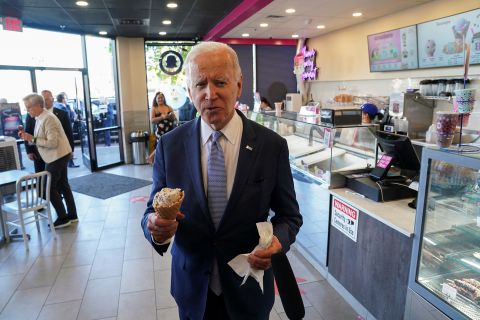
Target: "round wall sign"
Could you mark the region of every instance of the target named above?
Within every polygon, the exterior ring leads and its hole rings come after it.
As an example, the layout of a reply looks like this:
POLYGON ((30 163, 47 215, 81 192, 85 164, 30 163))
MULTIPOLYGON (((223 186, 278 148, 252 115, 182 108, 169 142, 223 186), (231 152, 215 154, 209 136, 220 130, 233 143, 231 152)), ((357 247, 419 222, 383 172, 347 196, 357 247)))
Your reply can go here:
POLYGON ((182 69, 183 63, 183 59, 180 53, 177 52, 172 50, 168 50, 161 54, 159 61, 159 66, 161 70, 165 73, 169 75, 175 75, 179 73, 182 69))

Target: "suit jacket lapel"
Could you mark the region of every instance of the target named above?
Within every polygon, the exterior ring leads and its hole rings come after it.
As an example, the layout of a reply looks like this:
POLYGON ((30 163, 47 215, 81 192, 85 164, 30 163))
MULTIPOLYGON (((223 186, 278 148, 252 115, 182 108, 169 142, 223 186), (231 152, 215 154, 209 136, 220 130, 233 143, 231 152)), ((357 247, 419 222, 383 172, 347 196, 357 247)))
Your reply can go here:
POLYGON ((237 166, 234 182, 230 196, 222 221, 228 217, 228 215, 236 205, 242 194, 242 191, 245 186, 253 165, 258 154, 258 148, 256 148, 257 138, 255 131, 252 126, 242 113, 238 112, 242 119, 243 125, 243 129, 239 152, 239 156, 237 166))
POLYGON ((190 161, 188 166, 189 173, 191 178, 194 191, 201 208, 203 214, 204 214, 208 217, 208 221, 210 221, 213 229, 213 223, 211 220, 204 188, 203 181, 201 165, 201 158, 200 135, 200 119, 199 117, 191 127, 189 132, 184 142, 185 153, 186 157, 191 157, 191 155, 195 155, 196 158, 190 158, 194 161, 190 161))

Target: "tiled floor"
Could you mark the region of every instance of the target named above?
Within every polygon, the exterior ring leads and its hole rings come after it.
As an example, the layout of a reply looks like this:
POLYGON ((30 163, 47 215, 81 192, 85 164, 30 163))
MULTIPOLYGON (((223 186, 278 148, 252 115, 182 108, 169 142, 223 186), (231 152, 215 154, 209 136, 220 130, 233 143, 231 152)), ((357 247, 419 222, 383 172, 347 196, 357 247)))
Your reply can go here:
MULTIPOLYGON (((30 252, 26 252, 22 242, 16 241, 0 247, 0 320, 40 319, 44 320, 93 319, 122 319, 163 320, 178 319, 175 302, 169 294, 170 272, 170 256, 159 257, 144 239, 140 225, 140 219, 146 206, 145 199, 149 194, 150 187, 145 187, 107 200, 103 200, 75 193, 80 223, 58 231, 57 239, 53 239, 44 222, 39 235, 33 224, 31 230, 30 252)), ((356 319, 357 315, 353 310, 312 266, 294 249, 288 255, 299 283, 306 309, 305 319, 330 320, 356 319)), ((108 170, 111 173, 146 179, 151 178, 151 167, 126 165, 108 170)), ((269 319, 287 319, 278 296, 269 319)), ((74 174, 80 168, 69 170, 74 174)))

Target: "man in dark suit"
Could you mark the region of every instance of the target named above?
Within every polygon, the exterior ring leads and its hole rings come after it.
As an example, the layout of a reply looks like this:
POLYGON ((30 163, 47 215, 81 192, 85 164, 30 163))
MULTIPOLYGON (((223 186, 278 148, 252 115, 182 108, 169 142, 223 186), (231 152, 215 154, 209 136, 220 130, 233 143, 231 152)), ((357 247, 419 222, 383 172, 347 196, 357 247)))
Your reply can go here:
POLYGON ((156 148, 152 190, 142 222, 143 230, 146 238, 161 256, 167 249, 173 236, 171 293, 177 302, 180 319, 268 319, 274 300, 274 283, 270 256, 281 251, 288 251, 302 223, 291 174, 286 140, 270 130, 250 120, 234 109, 235 103, 242 91, 242 76, 236 53, 228 45, 212 42, 205 42, 193 47, 187 57, 185 65, 189 95, 201 117, 187 123, 161 137, 156 148), (252 268, 264 270, 263 293, 257 282, 251 277, 241 286, 243 280, 227 263, 238 255, 251 252, 260 241, 256 223, 268 220, 270 209, 274 235, 269 248, 260 249, 249 255, 248 262, 252 268), (156 215, 152 206, 154 194, 165 187, 184 189, 185 198, 175 220, 165 220, 156 215))
MULTIPOLYGON (((55 114, 60 121, 71 148, 74 149, 73 133, 68 114, 64 111, 53 107, 54 98, 50 90, 43 90, 41 93, 45 101, 45 109, 55 114)), ((69 221, 73 222, 77 222, 78 220, 75 202, 73 196, 71 194, 70 186, 68 186, 67 190, 59 190, 63 197, 66 203, 69 221)), ((25 145, 28 158, 34 162, 35 172, 45 171, 45 163, 39 153, 35 145, 26 143, 25 145)), ((36 120, 27 113, 25 131, 33 136, 35 127, 36 120)), ((73 152, 70 156, 73 157, 73 152)), ((68 185, 68 179, 66 183, 68 185)))

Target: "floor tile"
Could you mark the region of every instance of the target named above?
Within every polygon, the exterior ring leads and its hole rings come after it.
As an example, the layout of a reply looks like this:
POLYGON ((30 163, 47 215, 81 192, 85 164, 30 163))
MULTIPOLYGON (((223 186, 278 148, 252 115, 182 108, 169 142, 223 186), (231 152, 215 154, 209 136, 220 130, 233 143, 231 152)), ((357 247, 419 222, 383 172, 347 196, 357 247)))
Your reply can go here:
POLYGON ((110 250, 97 250, 91 272, 90 279, 94 279, 121 276, 122 272, 123 264, 123 257, 124 249, 112 249, 110 250))
POLYGON ((105 225, 102 234, 99 241, 98 250, 117 249, 124 248, 126 239, 126 227, 110 228, 105 228, 105 225))
POLYGON ((179 320, 178 309, 175 307, 171 308, 167 308, 157 309, 157 320, 179 320))
POLYGON ((129 213, 128 210, 125 210, 125 206, 123 209, 118 209, 109 207, 108 210, 107 216, 105 222, 105 228, 107 228, 126 227, 128 222, 128 217, 129 213))
POLYGON ((86 241, 78 241, 74 242, 69 253, 65 259, 63 267, 67 267, 87 265, 92 265, 94 260, 98 245, 98 240, 90 240, 86 241))
POLYGON ((100 239, 102 232, 104 224, 104 222, 90 222, 80 221, 77 233, 76 241, 96 240, 100 239))
POLYGON ((130 293, 121 293, 120 298, 117 320, 136 320, 140 319, 145 320, 156 320, 157 316, 156 315, 155 294, 155 290, 149 290, 145 291, 130 293))
POLYGON ((18 274, 20 275, 12 275, 0 277, 0 312, 8 302, 21 282, 24 276, 23 274, 18 274))
POLYGON ((27 273, 19 287, 19 289, 28 289, 38 287, 53 286, 53 285, 62 266, 65 256, 50 256, 46 257, 40 256, 35 262, 27 273))
POLYGON ((120 277, 113 277, 115 278, 110 278, 90 280, 88 283, 84 298, 79 313, 78 320, 90 320, 116 316, 118 312, 118 305, 120 293, 120 277))
MULTIPOLYGON (((317 311, 315 308, 311 307, 306 307, 305 310, 305 315, 303 319, 304 320, 325 320, 317 311)), ((289 320, 289 319, 285 313, 281 313, 279 317, 283 320, 289 320)), ((355 320, 355 318, 344 319, 345 318, 340 318, 336 318, 336 320, 355 320)))
POLYGON ((38 316, 47 297, 51 287, 40 287, 42 288, 37 288, 22 290, 17 290, 0 315, 0 320, 27 320, 36 319, 38 316))
POLYGON ((81 300, 72 301, 61 303, 46 305, 43 307, 37 320, 76 320, 77 318, 81 303, 81 300))
POLYGON ((47 299, 47 304, 57 303, 70 301, 82 299, 87 283, 90 270, 91 266, 81 266, 77 267, 62 268, 47 299))
POLYGON ((46 245, 43 249, 40 255, 43 256, 52 256, 61 255, 66 256, 70 250, 72 244, 76 236, 74 233, 63 233, 65 234, 57 233, 56 238, 52 238, 46 245))
POLYGON ((153 249, 150 243, 141 235, 126 237, 125 249, 124 260, 138 259, 143 258, 152 258, 153 249))
POLYGON ((125 293, 138 291, 151 290, 155 289, 154 281, 153 264, 153 258, 146 258, 144 259, 128 260, 124 261, 123 265, 123 269, 121 285, 121 293, 125 293))
POLYGON ((155 271, 155 282, 156 302, 157 308, 169 308, 177 306, 175 301, 170 292, 170 284, 171 274, 170 270, 161 270, 159 271, 155 271))

